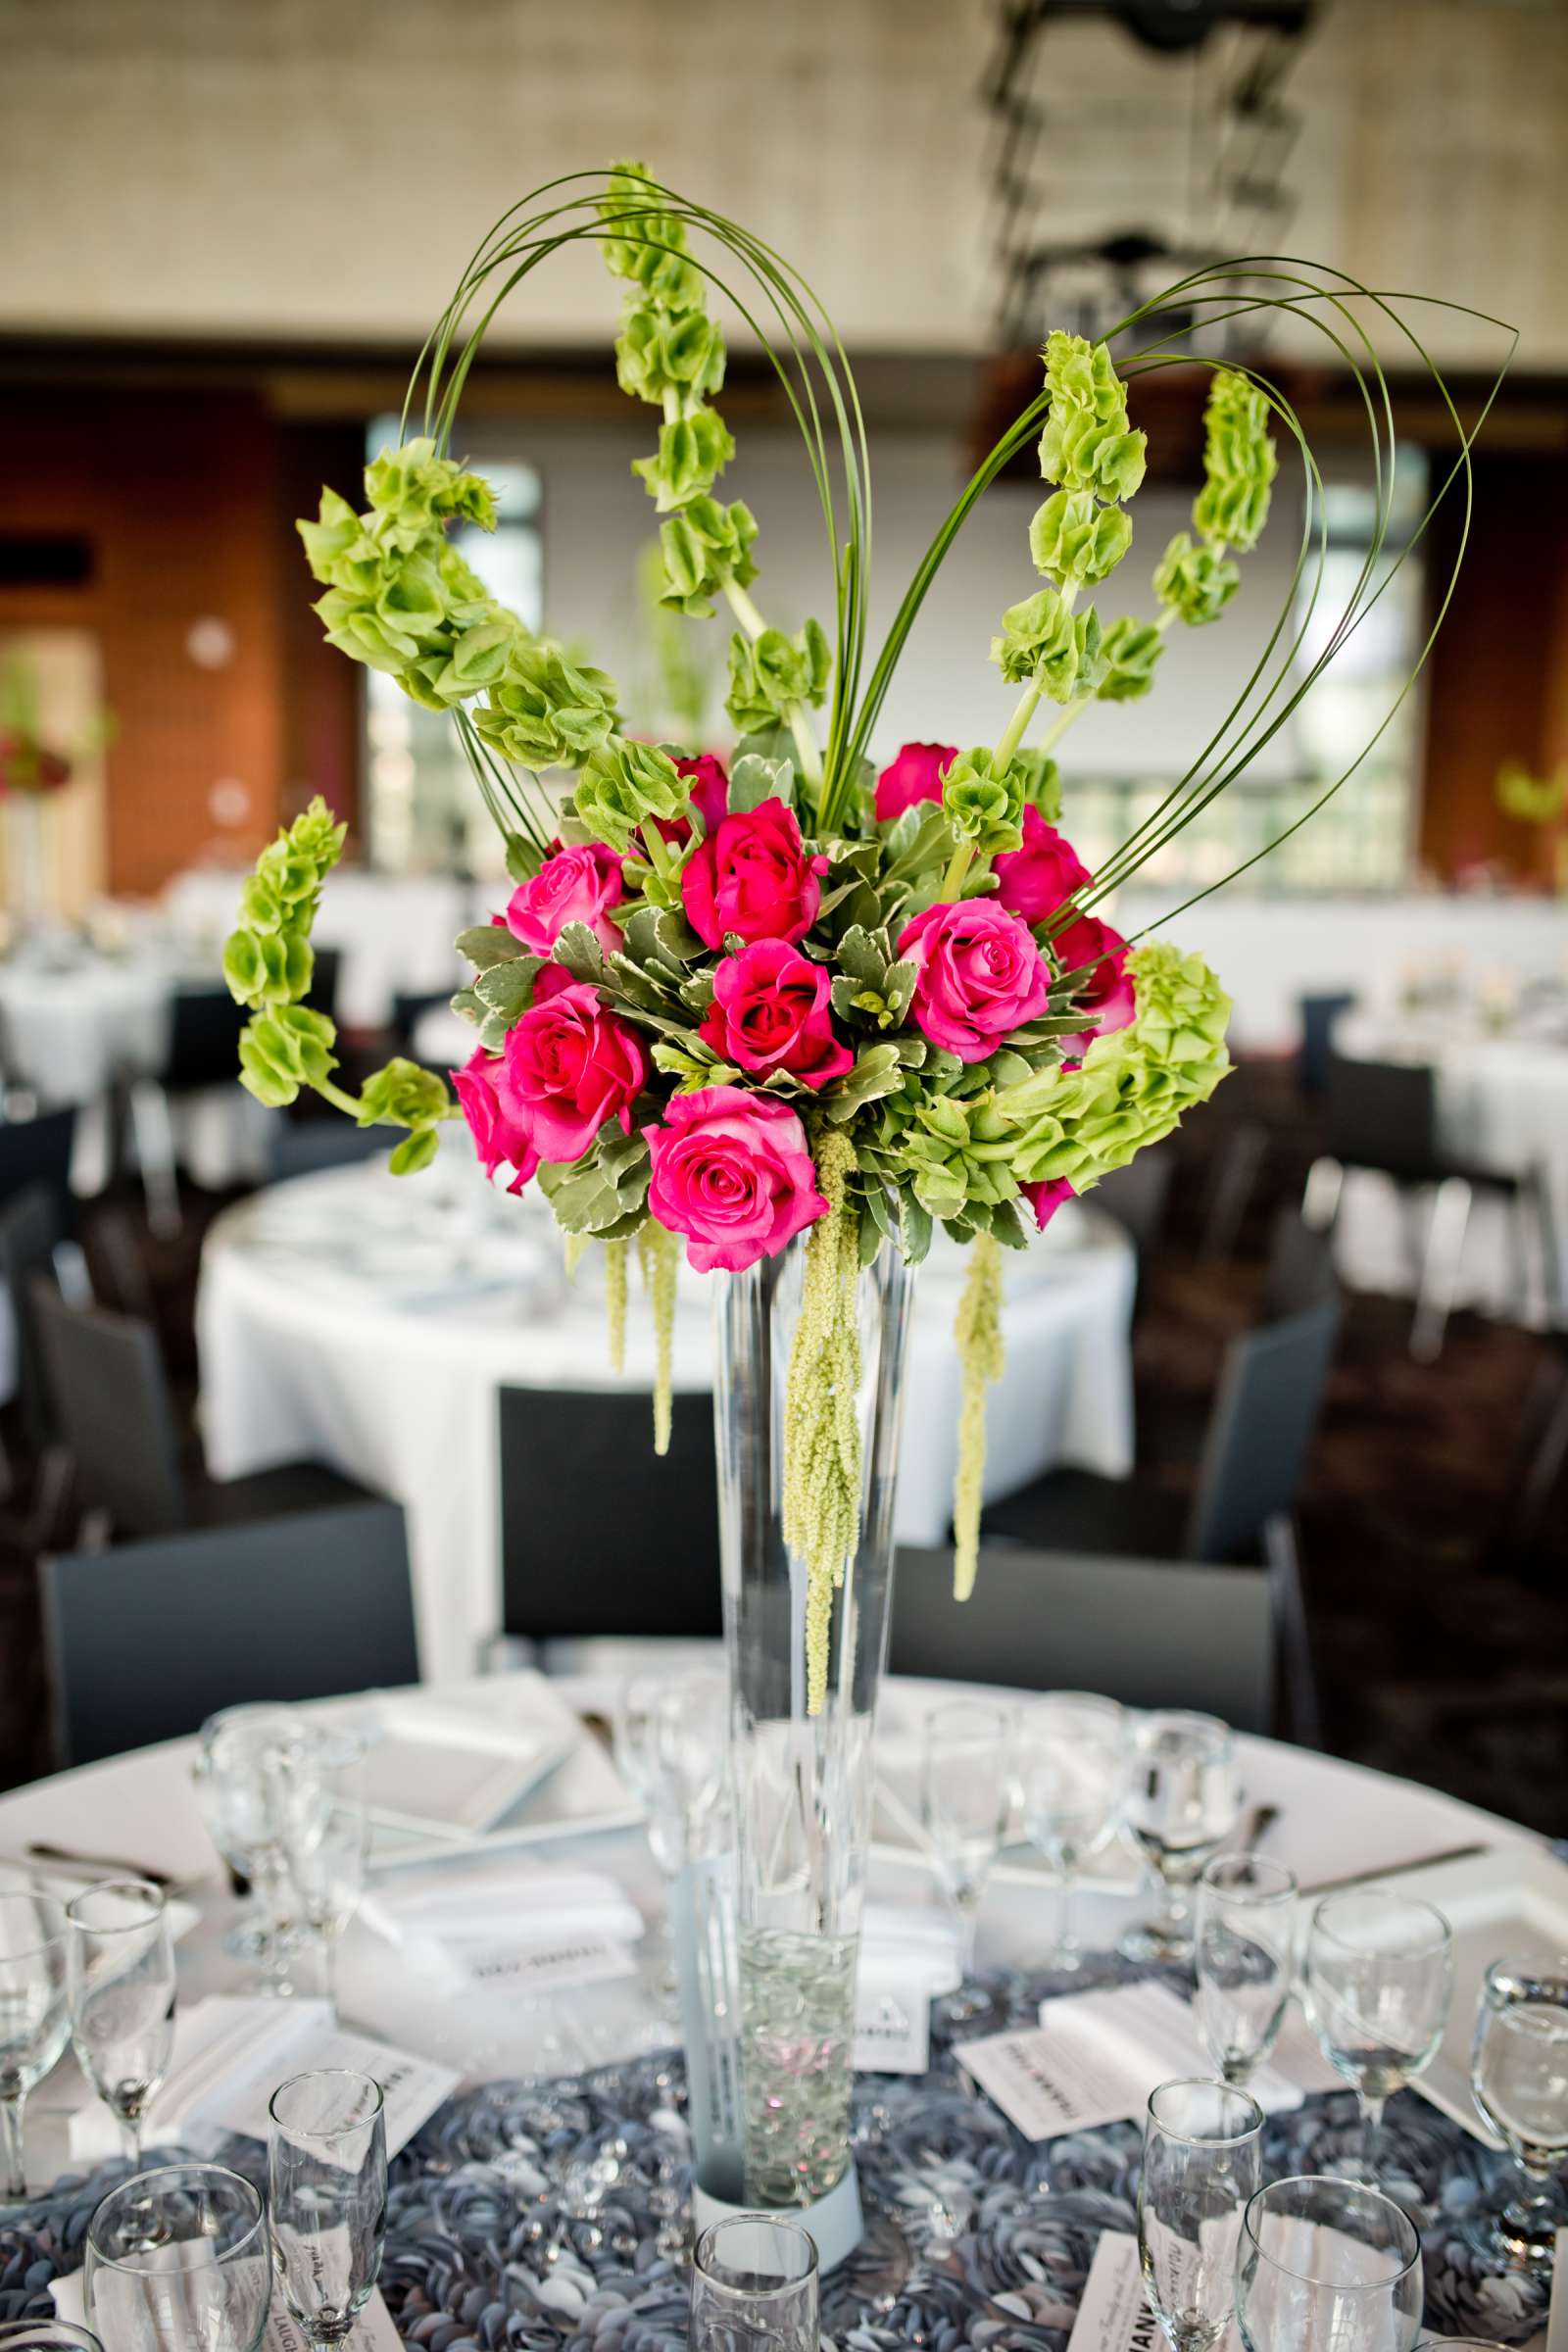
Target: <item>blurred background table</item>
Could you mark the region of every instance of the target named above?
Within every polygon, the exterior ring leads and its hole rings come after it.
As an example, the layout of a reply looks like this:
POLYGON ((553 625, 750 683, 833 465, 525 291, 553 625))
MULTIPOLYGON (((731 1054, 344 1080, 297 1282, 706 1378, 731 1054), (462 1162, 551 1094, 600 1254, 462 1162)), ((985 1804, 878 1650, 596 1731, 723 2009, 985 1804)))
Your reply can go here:
MULTIPOLYGON (((505 1384, 652 1391, 653 1322, 633 1285, 623 1374, 609 1369, 601 1254, 592 1251, 571 1283, 563 1274, 562 1242, 542 1202, 489 1194, 471 1163, 455 1153, 428 1176, 407 1183, 368 1163, 281 1184, 222 1214, 206 1239, 197 1310, 207 1459, 223 1479, 305 1454, 402 1500, 408 1512, 422 1671, 428 1680, 467 1672, 501 1621, 497 1391, 505 1384)), ((989 1407, 988 1497, 1010 1493, 1058 1463, 1125 1477, 1134 1458, 1129 1325, 1136 1270, 1132 1244, 1110 1217, 1074 1205, 1025 1253, 1006 1253, 1004 1326, 1008 1364, 989 1407)), ((939 1545, 950 1520, 961 1374, 952 1336, 964 1271, 962 1254, 940 1240, 917 1283, 897 1518, 901 1543, 939 1545)), ((709 1283, 683 1268, 676 1305, 673 1374, 677 1391, 708 1392, 712 1384, 709 1283)))

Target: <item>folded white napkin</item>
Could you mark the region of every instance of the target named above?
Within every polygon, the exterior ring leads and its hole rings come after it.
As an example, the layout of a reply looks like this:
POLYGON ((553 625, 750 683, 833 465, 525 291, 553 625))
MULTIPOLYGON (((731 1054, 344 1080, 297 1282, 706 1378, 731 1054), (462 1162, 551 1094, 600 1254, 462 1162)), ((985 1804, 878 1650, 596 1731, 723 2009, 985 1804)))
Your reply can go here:
POLYGON ((862 1984, 887 1978, 921 1984, 926 1999, 956 1988, 960 1981, 955 1927, 947 1915, 933 1910, 915 1910, 875 1902, 865 1905, 862 1921, 859 1972, 862 1984))
POLYGON ((362 1899, 359 1920, 400 1950, 411 1968, 448 1982, 464 1974, 465 1951, 476 1945, 491 1949, 506 1941, 528 1947, 574 1938, 600 1945, 631 1945, 644 1936, 643 1917, 615 1882, 606 1876, 513 1853, 483 1866, 437 1868, 382 1884, 362 1899))

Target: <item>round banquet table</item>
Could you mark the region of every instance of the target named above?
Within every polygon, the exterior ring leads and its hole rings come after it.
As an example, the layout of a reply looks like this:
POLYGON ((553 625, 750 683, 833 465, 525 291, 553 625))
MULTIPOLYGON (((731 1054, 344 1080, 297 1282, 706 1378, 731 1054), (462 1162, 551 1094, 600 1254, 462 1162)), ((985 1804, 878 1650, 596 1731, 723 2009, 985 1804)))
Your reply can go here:
MULTIPOLYGON (((438 1983, 362 1913, 345 1937, 339 1983, 347 2023, 457 2070, 460 2087, 394 2164, 384 2288, 405 2341, 578 2352, 593 2342, 634 2342, 646 2352, 684 2342, 684 2273, 679 2257, 654 2243, 683 2153, 682 2069, 660 2012, 663 1939, 648 1936, 637 1976, 518 1999, 438 1983), (584 2218, 583 2172, 610 2161, 584 2218)), ((866 2352, 921 2341, 1061 2352, 1101 2230, 1131 2230, 1139 2131, 1126 2123, 1030 2145, 958 2076, 940 2034, 926 2078, 858 2077, 855 2133, 870 2221, 863 2249, 829 2283, 823 2326, 866 2352), (942 2237, 930 2234, 931 2216, 956 2203, 962 2219, 942 2237)), ((181 2001, 238 1988, 239 1965, 222 1948, 235 1912, 198 1813, 189 1776, 195 1741, 180 1740, 57 1776, 0 1797, 0 1854, 19 1858, 36 1841, 153 1866, 180 1882, 201 1915, 177 1947, 181 2001)), ((1239 1741, 1246 1806, 1276 1806, 1265 1849, 1294 1866, 1304 1887, 1352 1872, 1389 1870, 1469 1843, 1527 1857, 1541 1842, 1512 1825, 1435 1792, 1322 1756, 1250 1737, 1239 1741)), ((1540 2306, 1515 2282, 1488 2275, 1458 2248, 1458 2221, 1500 2176, 1495 2159, 1411 2092, 1392 2101, 1388 2128, 1400 2195, 1418 2207, 1427 2248, 1428 2326, 1539 2344, 1540 2306)), ((68 2058, 28 2102, 31 2176, 60 2185, 0 2216, 0 2315, 45 2293, 51 2273, 75 2269, 86 2212, 120 2168, 68 2163, 66 2116, 86 2097, 68 2058)), ((1086 1972, 1068 1985, 1038 1971, 1056 1900, 1048 1883, 1003 1866, 982 1906, 979 1963, 1008 2023, 1029 2023, 1041 1996, 1126 1976, 1108 1946, 1149 1893, 1090 1889, 1081 1897, 1086 1972)), ((592 1835, 567 1827, 523 1854, 493 1842, 479 1867, 493 1885, 498 1936, 526 1915, 530 1872, 563 1861, 612 1878, 653 1929, 662 1913, 662 1887, 641 1831, 624 1823, 592 1835)), ((1352 2147, 1351 2103, 1342 2091, 1270 2121, 1264 2174, 1319 2169, 1352 2147)), ((941 1901, 919 1858, 873 1847, 867 1922, 928 1933, 941 1901)), ((537 1676, 492 1676, 434 1694, 445 1705, 527 1712, 537 1676)), ((945 1686, 894 1680, 885 1687, 878 1738, 905 1737, 945 1686)), ((575 1711, 602 1716, 613 1696, 603 1681, 572 1677, 549 1687, 575 1711)), ((453 1871, 472 1886, 473 1855, 418 1870, 425 1889, 453 1871)), ((406 1874, 375 1873, 367 1912, 406 1874)))
MULTIPOLYGON (((1348 1059, 1416 1063, 1434 1069, 1439 1141, 1461 1163, 1516 1175, 1540 1169, 1545 1179, 1559 1254, 1568 1247, 1568 1030, 1486 1033, 1456 1018, 1442 1024, 1410 1018, 1345 1017, 1336 1027, 1335 1050, 1348 1059)), ((1373 1171, 1353 1171, 1347 1179, 1336 1235, 1336 1253, 1347 1280, 1356 1287, 1400 1295, 1413 1290, 1419 1241, 1394 1183, 1373 1171)), ((1477 1193, 1465 1245, 1458 1300, 1495 1315, 1518 1316, 1518 1292, 1509 1206, 1495 1196, 1477 1193)), ((1531 1321, 1543 1321, 1546 1302, 1538 1235, 1532 1229, 1526 1240, 1527 1315, 1531 1321)))
MULTIPOLYGON (((205 1444, 210 1467, 220 1479, 311 1455, 401 1500, 408 1515, 421 1672, 427 1682, 471 1672, 501 1618, 496 1389, 505 1382, 609 1388, 601 1253, 590 1250, 571 1282, 564 1276, 562 1239, 543 1200, 487 1189, 464 1133, 451 1131, 436 1167, 419 1178, 396 1180, 379 1163, 327 1171, 276 1187, 221 1215, 206 1238, 197 1306, 205 1444)), ((996 1499, 1059 1463, 1125 1477, 1134 1457, 1129 1325, 1136 1263, 1126 1234, 1107 1215, 1069 1203, 1028 1251, 1005 1253, 1004 1329, 1008 1366, 990 1396, 987 1496, 996 1499)), ((964 1274, 964 1255, 941 1237, 917 1282, 906 1398, 896 1535, 906 1544, 940 1545, 950 1521, 961 1376, 951 1336, 964 1274)), ((711 1387, 710 1278, 681 1270, 672 1371, 679 1390, 711 1387)), ((655 1361, 651 1319, 634 1281, 622 1384, 649 1390, 655 1361)))

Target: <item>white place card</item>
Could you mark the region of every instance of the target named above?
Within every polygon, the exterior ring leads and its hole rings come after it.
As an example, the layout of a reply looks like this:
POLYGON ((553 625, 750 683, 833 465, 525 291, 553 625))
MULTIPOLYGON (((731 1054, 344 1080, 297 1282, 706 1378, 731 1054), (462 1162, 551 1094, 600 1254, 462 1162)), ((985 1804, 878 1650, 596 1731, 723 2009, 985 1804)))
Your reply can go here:
MULTIPOLYGON (((1164 2337, 1145 2293, 1137 2241, 1131 2234, 1106 2231, 1098 2243, 1066 2352, 1164 2352, 1164 2337)), ((1233 2324, 1222 2340, 1218 2352, 1243 2352, 1233 2324)))
MULTIPOLYGON (((1152 1980, 1041 2003, 1040 2023, 1078 2032, 1093 2031, 1123 2054, 1136 2075, 1148 2078, 1133 2113, 1141 2114, 1149 2091, 1158 2082, 1190 2076, 1206 2078, 1216 2070, 1202 2041, 1195 2007, 1166 1984, 1152 1980)), ((1345 2088, 1344 2079, 1327 2065, 1306 2024, 1292 2012, 1269 2062, 1257 2066, 1248 2086, 1267 2115, 1299 2107, 1305 2093, 1345 2088)))
POLYGON ((514 1942, 463 1944, 451 1947, 475 1983, 486 1993, 526 1999, 567 1986, 583 1985, 635 1975, 638 1965, 635 1953, 625 1945, 590 1936, 567 1935, 553 1941, 520 1945, 514 1942))
MULTIPOLYGON (((403 2346, 379 2290, 373 2290, 347 2340, 344 2352, 403 2352, 403 2346)), ((274 2282, 271 2307, 258 2352, 311 2352, 307 2338, 282 2306, 280 2290, 274 2282)), ((79 2327, 86 2326, 83 2274, 78 2272, 52 2281, 50 2290, 58 2318, 79 2327)))
POLYGON ((856 2071, 923 2075, 929 2066, 929 1972, 918 1963, 897 1970, 882 1966, 871 1972, 862 1964, 857 1989, 857 2005, 852 2062, 856 2071))
POLYGON ((972 2039, 956 2045, 955 2052, 963 2068, 1024 2136, 1035 2143, 1071 2131, 1090 2129, 1125 2118, 1130 2109, 1120 2077, 1107 2079, 1103 2059, 1075 2047, 1068 2037, 1041 2028, 972 2039))

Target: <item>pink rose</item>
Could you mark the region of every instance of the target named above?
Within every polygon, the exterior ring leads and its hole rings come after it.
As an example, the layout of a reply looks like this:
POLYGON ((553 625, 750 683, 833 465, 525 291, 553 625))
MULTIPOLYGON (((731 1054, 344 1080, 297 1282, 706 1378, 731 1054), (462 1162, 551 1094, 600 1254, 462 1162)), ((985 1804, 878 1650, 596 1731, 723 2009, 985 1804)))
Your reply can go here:
POLYGON ((1127 966, 1127 941, 1099 918, 1083 914, 1053 938, 1050 951, 1063 976, 1088 967, 1074 998, 1074 1009, 1083 1009, 1090 1029, 1101 1035, 1128 1026, 1136 1015, 1134 988, 1127 966))
POLYGON ((998 878, 997 902, 1032 924, 1043 921, 1066 905, 1076 890, 1090 881, 1092 876, 1066 839, 1046 820, 1036 806, 1026 805, 1022 819, 1022 846, 1018 851, 996 856, 993 868, 998 878))
POLYGON ((913 957, 920 967, 910 1005, 916 1025, 932 1042, 969 1063, 986 1058, 1013 1030, 1044 1012, 1050 996, 1051 970, 1022 920, 987 898, 932 906, 906 926, 897 943, 898 957, 913 957))
POLYGON ((1064 1177, 1024 1185, 1020 1188, 1023 1197, 1029 1203, 1034 1213, 1039 1230, 1043 1231, 1065 1200, 1076 1198, 1074 1187, 1064 1177))
POLYGON ((609 919, 608 909, 626 895, 618 858, 601 844, 557 848, 536 876, 514 892, 505 916, 509 928, 531 952, 548 957, 566 922, 585 922, 607 952, 623 946, 621 929, 609 919))
MULTIPOLYGON (((701 817, 705 836, 710 836, 727 812, 729 784, 727 774, 721 761, 711 754, 675 760, 674 764, 678 775, 692 782, 691 803, 701 817)), ((693 827, 688 817, 684 815, 674 818, 654 820, 662 837, 672 844, 683 844, 692 837, 693 827)))
POLYGON ((911 806, 922 801, 941 802, 942 780, 956 755, 956 747, 932 744, 912 743, 903 746, 893 761, 879 774, 875 790, 874 811, 877 821, 891 821, 911 806))
POLYGON ((826 857, 806 855, 798 820, 784 803, 772 797, 748 813, 727 815, 699 847, 682 869, 681 882, 685 913, 707 946, 717 949, 730 932, 749 942, 767 938, 795 943, 808 931, 820 906, 820 876, 829 867, 826 857))
POLYGON ((835 1038, 830 1021, 830 975, 783 940, 761 940, 721 961, 714 976, 713 999, 701 1023, 702 1038, 725 1059, 764 1077, 774 1070, 788 1071, 814 1089, 851 1068, 854 1054, 835 1038))
POLYGON ((686 1236, 688 1261, 695 1270, 740 1272, 763 1257, 777 1254, 795 1235, 827 1211, 828 1203, 816 1188, 815 1173, 801 1119, 780 1101, 722 1085, 671 1099, 662 1124, 649 1130, 652 1169, 648 1200, 650 1211, 667 1230, 686 1236))
POLYGON ((500 1090, 503 1104, 542 1158, 553 1163, 567 1163, 581 1156, 607 1120, 614 1116, 629 1134, 632 1103, 647 1080, 649 1063, 639 1033, 605 1008, 592 985, 570 982, 530 1006, 508 1033, 500 1090))
POLYGON ((510 1191, 518 1193, 535 1172, 540 1158, 524 1127, 517 1121, 499 1091, 505 1068, 501 1057, 493 1055, 478 1047, 465 1066, 452 1072, 453 1084, 487 1176, 492 1176, 499 1164, 508 1163, 516 1172, 510 1191))

